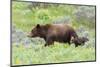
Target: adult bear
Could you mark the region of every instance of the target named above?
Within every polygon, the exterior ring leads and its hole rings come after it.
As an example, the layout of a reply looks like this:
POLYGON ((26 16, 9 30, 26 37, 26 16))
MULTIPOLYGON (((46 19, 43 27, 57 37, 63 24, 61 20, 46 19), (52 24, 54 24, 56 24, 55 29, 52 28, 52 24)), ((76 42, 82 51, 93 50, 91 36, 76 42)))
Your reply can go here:
POLYGON ((54 41, 68 43, 70 44, 71 38, 72 37, 77 38, 78 37, 74 29, 70 26, 66 24, 49 24, 43 25, 37 24, 31 31, 28 35, 30 37, 39 37, 44 38, 44 39, 46 42, 45 46, 51 45, 55 42, 54 41))

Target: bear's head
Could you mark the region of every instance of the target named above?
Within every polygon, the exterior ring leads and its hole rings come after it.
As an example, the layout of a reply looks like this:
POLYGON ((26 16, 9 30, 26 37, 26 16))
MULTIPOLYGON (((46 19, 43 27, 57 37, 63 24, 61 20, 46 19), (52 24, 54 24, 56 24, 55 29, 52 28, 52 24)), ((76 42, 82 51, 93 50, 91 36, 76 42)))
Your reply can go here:
POLYGON ((76 43, 74 44, 78 43, 76 44, 81 44, 81 42, 78 36, 77 38, 72 37, 71 39, 71 43, 76 43))
POLYGON ((46 35, 47 31, 47 27, 44 25, 37 24, 31 31, 28 35, 28 37, 40 37, 44 38, 46 35))
POLYGON ((83 46, 85 42, 89 41, 89 39, 85 37, 80 37, 76 38, 71 38, 71 43, 73 43, 77 45, 82 45, 83 43, 83 46))

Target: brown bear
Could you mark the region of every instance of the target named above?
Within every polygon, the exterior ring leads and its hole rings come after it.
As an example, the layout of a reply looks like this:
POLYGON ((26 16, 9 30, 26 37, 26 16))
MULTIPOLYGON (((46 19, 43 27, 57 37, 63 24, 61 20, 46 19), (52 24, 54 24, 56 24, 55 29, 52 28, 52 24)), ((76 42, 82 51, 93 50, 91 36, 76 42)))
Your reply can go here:
POLYGON ((71 42, 75 44, 75 48, 76 47, 79 45, 84 45, 85 43, 85 42, 89 41, 89 39, 85 37, 78 37, 76 38, 71 38, 71 42))
POLYGON ((54 41, 68 43, 70 44, 71 38, 72 37, 77 38, 78 37, 74 29, 70 26, 66 24, 49 24, 43 25, 37 24, 31 31, 28 36, 31 37, 39 37, 44 38, 44 39, 46 42, 45 46, 46 46, 50 45, 54 43, 54 41))

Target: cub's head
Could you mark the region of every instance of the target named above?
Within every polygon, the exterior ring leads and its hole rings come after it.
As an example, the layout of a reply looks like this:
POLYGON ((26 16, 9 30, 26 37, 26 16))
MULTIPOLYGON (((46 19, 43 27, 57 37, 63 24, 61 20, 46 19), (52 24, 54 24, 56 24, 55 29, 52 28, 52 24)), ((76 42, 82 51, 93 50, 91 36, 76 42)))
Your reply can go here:
POLYGON ((89 41, 89 39, 85 37, 80 37, 76 38, 71 38, 71 43, 73 43, 77 45, 81 45, 88 41, 89 41))

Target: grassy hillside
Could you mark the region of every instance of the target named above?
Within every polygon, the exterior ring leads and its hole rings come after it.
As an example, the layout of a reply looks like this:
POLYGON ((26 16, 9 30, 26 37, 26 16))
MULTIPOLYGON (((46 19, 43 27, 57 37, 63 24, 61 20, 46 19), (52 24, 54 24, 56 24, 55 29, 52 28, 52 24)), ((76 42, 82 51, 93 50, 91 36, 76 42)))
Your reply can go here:
POLYGON ((36 3, 26 2, 19 2, 13 1, 12 4, 12 40, 12 63, 13 65, 34 64, 54 63, 67 62, 84 61, 91 61, 95 60, 95 7, 91 6, 79 6, 75 5, 53 4, 36 3), (66 23, 70 25, 74 28, 75 28, 78 35, 80 36, 84 36, 89 38, 89 40, 84 46, 80 46, 75 48, 74 44, 68 45, 70 44, 65 43, 61 43, 55 42, 54 45, 48 47, 44 47, 45 41, 41 38, 32 38, 32 39, 27 37, 26 34, 26 33, 31 31, 32 27, 33 27, 37 24, 57 24, 59 23, 66 23))

